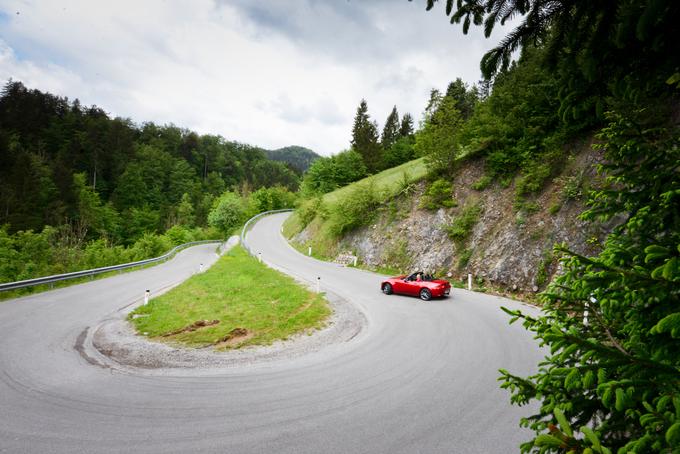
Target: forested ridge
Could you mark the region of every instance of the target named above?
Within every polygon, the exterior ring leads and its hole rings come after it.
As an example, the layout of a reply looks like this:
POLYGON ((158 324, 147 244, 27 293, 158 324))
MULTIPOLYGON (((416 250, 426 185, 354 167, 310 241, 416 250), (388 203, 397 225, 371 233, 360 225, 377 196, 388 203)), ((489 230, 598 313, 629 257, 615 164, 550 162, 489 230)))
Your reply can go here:
POLYGON ((4 85, 0 98, 0 227, 0 281, 11 281, 82 268, 107 265, 160 254, 174 244, 195 239, 224 236, 248 214, 273 207, 291 206, 301 173, 288 164, 268 159, 262 148, 231 141, 215 135, 203 135, 171 125, 135 124, 127 118, 112 118, 98 106, 84 107, 79 102, 25 87, 20 81, 9 81, 4 85))
POLYGON ((292 168, 301 173, 307 170, 314 161, 320 157, 317 153, 305 147, 293 145, 273 150, 267 150, 266 154, 269 159, 282 162, 289 164, 292 168))

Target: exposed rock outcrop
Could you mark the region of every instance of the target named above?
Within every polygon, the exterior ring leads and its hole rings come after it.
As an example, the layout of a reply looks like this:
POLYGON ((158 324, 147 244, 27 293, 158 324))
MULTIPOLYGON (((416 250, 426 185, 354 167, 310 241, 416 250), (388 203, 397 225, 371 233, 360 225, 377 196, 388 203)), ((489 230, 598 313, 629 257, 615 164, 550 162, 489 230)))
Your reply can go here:
MULTIPOLYGON (((411 196, 394 199, 381 209, 373 223, 345 235, 338 244, 338 250, 354 252, 362 263, 372 267, 431 270, 441 275, 450 273, 453 279, 465 279, 470 272, 479 286, 490 285, 496 288, 523 293, 535 292, 544 288, 558 269, 558 261, 553 252, 553 245, 564 242, 574 252, 588 255, 597 252, 598 246, 611 229, 611 225, 595 225, 579 219, 579 214, 585 209, 583 191, 599 183, 595 167, 601 155, 588 146, 586 150, 568 159, 560 175, 548 182, 540 192, 525 199, 518 205, 514 181, 504 186, 499 182, 493 182, 484 190, 474 190, 472 185, 485 175, 481 161, 470 161, 463 164, 454 175, 453 196, 458 206, 430 211, 420 207, 426 184, 421 182, 411 196), (471 205, 479 207, 477 220, 464 239, 451 240, 448 230, 455 218, 471 205)), ((309 239, 310 231, 304 230, 293 239, 303 243, 309 239)))

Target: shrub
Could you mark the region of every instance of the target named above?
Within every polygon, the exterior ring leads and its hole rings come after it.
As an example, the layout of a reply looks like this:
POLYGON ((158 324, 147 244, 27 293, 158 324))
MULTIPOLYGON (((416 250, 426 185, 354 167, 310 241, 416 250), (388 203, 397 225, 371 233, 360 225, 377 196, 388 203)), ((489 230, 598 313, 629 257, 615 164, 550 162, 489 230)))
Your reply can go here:
POLYGON ((551 173, 551 168, 549 164, 545 163, 537 164, 539 163, 535 163, 525 168, 522 175, 517 182, 515 191, 518 198, 524 195, 537 192, 542 188, 551 173))
POLYGON ((472 231, 473 228, 477 222, 482 210, 481 206, 477 204, 467 206, 462 209, 460 214, 454 218, 451 224, 448 228, 448 234, 450 238, 458 242, 462 242, 466 240, 472 231))
POLYGON ((302 228, 306 227, 317 215, 321 206, 322 202, 322 197, 317 197, 315 198, 304 201, 297 210, 297 216, 300 222, 302 228))
POLYGON ((175 225, 166 231, 164 235, 169 240, 172 245, 178 245, 194 241, 196 241, 195 233, 192 229, 179 225, 175 225))
POLYGON ((566 179, 565 184, 563 188, 563 196, 566 200, 573 199, 578 199, 582 197, 583 193, 583 189, 584 177, 585 173, 583 169, 582 170, 566 179))
POLYGON ((458 269, 461 270, 465 268, 468 264, 473 252, 472 250, 468 249, 463 249, 460 253, 458 261, 458 269))
POLYGON ((484 175, 476 182, 472 185, 472 189, 479 191, 481 191, 485 189, 492 183, 493 179, 494 178, 490 175, 484 175))
POLYGON ((373 181, 370 180, 367 182, 356 186, 354 189, 339 200, 330 208, 329 230, 332 235, 339 236, 353 229, 366 224, 372 221, 381 202, 381 197, 376 192, 373 181))
POLYGON ((274 186, 276 187, 265 188, 261 188, 251 194, 248 201, 249 207, 249 217, 265 211, 275 210, 294 207, 297 198, 295 194, 290 192, 287 188, 280 186, 274 186))
POLYGON ((211 226, 217 228, 227 235, 231 233, 234 229, 244 221, 245 213, 243 200, 239 195, 232 192, 225 192, 216 200, 208 216, 208 221, 211 226))
POLYGON ((556 214, 561 210, 562 206, 562 202, 561 201, 557 201, 552 204, 551 204, 549 208, 549 212, 551 215, 555 215, 556 214))
POLYGON ((431 183, 426 190, 419 207, 431 210, 436 210, 442 207, 446 207, 449 208, 458 205, 452 197, 452 183, 440 178, 431 183))
POLYGON ((172 247, 170 240, 164 236, 147 233, 143 237, 136 241, 132 248, 133 260, 143 260, 149 258, 157 257, 169 251, 172 247))

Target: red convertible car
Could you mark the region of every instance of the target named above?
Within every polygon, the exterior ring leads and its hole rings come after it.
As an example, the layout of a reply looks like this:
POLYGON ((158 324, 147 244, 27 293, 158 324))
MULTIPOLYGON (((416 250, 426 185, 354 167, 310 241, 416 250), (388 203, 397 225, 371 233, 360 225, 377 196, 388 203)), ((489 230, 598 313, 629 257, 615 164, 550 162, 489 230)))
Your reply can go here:
POLYGON ((449 295, 451 286, 449 282, 445 280, 436 279, 432 276, 419 271, 406 276, 400 276, 387 279, 381 283, 381 289, 384 294, 388 295, 394 293, 408 295, 419 296, 422 300, 427 301, 434 297, 444 297, 449 295))

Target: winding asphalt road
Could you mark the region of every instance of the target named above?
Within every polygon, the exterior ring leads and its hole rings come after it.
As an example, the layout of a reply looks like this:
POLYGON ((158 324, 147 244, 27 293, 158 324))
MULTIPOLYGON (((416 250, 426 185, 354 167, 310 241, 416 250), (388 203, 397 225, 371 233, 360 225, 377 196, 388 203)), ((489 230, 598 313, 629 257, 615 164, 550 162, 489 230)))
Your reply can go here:
POLYGON ((368 326, 352 340, 300 357, 225 369, 219 373, 197 370, 190 375, 144 370, 130 371, 91 364, 74 348, 90 328, 139 300, 148 287, 154 294, 187 278, 203 264, 215 261, 214 245, 198 246, 181 252, 176 258, 159 266, 20 299, 0 303, 0 452, 15 453, 362 453, 511 453, 528 435, 518 427, 519 418, 531 410, 510 406, 508 393, 497 388, 498 367, 522 374, 531 372, 542 355, 530 336, 519 326, 509 326, 500 305, 533 309, 496 297, 454 289, 451 298, 424 303, 416 298, 382 295, 379 290, 380 275, 310 259, 292 250, 278 232, 286 214, 277 214, 260 220, 248 235, 248 243, 268 263, 310 283, 320 276, 321 288, 356 304, 367 316, 368 326))

